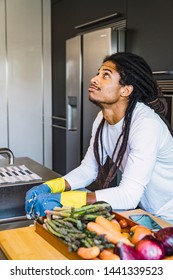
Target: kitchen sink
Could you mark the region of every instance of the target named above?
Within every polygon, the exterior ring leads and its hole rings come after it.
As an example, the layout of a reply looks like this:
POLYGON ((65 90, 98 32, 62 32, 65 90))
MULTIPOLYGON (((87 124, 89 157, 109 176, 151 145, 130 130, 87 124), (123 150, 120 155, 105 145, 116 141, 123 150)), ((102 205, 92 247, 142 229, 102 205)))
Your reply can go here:
MULTIPOLYGON (((0 159, 0 168, 14 167, 13 163, 15 162, 15 166, 25 166, 30 170, 36 175, 37 175, 39 179, 34 178, 28 181, 7 182, 4 181, 0 183, 0 230, 3 230, 20 227, 27 226, 33 223, 33 221, 27 219, 25 211, 25 197, 28 190, 34 186, 44 183, 44 182, 61 176, 61 175, 51 170, 27 157, 23 157, 19 158, 11 159, 10 163, 5 159, 0 159)), ((6 151, 3 147, 3 152, 6 151)), ((3 172, 4 174, 9 173, 7 172, 3 172)), ((2 153, 2 148, 0 151, 2 153)))
POLYGON ((34 225, 34 220, 29 220, 25 217, 14 217, 16 218, 6 219, 0 219, 0 231, 4 230, 8 230, 11 229, 24 227, 34 225))

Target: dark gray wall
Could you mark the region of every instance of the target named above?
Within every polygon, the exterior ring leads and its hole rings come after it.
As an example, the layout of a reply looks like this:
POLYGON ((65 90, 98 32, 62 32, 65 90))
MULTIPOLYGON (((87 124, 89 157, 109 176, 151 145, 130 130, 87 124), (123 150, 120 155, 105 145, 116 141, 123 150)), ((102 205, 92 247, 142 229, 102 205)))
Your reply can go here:
POLYGON ((160 70, 173 70, 173 58, 172 54, 173 46, 173 18, 172 14, 173 8, 173 0, 127 0, 127 50, 141 55, 145 58, 152 68, 153 71, 160 70))
MULTIPOLYGON (((66 117, 65 98, 65 41, 70 38, 76 35, 77 31, 74 27, 112 14, 116 12, 120 14, 122 18, 127 18, 127 31, 126 50, 136 53, 144 57, 151 67, 153 71, 158 70, 173 70, 173 58, 172 54, 173 46, 173 34, 172 30, 173 22, 173 18, 172 14, 173 8, 173 0, 108 0, 104 1, 96 0, 52 0, 52 62, 53 108, 52 116, 66 117)), ((65 174, 66 166, 65 159, 66 155, 65 151, 66 147, 65 134, 65 130, 53 128, 53 169, 61 174, 65 174)), ((61 121, 63 126, 65 124, 65 120, 61 121)), ((55 123, 59 125, 60 123, 55 123)))

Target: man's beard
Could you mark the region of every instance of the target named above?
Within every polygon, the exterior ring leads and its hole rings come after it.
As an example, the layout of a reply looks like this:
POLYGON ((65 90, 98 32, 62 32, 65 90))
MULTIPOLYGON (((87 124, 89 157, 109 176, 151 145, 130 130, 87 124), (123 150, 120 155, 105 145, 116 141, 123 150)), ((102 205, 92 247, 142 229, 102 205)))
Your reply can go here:
POLYGON ((97 100, 95 100, 91 98, 90 97, 89 95, 89 101, 90 101, 94 104, 102 109, 103 107, 102 103, 97 100))

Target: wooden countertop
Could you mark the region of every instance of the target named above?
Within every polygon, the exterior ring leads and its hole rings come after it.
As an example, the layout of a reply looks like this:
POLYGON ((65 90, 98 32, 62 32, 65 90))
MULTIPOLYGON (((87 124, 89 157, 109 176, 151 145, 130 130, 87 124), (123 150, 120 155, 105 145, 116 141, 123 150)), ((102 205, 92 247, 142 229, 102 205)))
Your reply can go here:
POLYGON ((35 226, 28 226, 30 227, 25 227, 21 228, 13 229, 2 231, 0 231, 0 248, 5 256, 10 260, 66 260, 68 259, 46 241, 38 234, 35 231, 35 226))

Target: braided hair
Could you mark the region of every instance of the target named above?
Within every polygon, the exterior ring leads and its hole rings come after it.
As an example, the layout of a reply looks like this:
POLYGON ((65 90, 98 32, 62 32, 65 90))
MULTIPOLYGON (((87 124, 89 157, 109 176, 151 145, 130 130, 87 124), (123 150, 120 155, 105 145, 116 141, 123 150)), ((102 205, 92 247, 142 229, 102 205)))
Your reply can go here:
POLYGON ((107 173, 104 165, 102 165, 103 153, 103 147, 102 136, 105 119, 103 118, 96 132, 94 144, 94 152, 95 156, 98 166, 98 173, 97 180, 99 187, 103 188, 107 188, 116 175, 122 162, 125 151, 126 151, 130 128, 132 114, 137 102, 141 102, 148 106, 156 112, 166 124, 172 136, 173 136, 173 132, 170 125, 166 119, 167 109, 167 104, 160 89, 159 88, 152 74, 152 70, 143 58, 135 54, 127 52, 118 52, 104 58, 103 63, 109 61, 110 61, 116 65, 116 69, 120 76, 120 85, 133 85, 133 91, 129 98, 128 106, 125 113, 122 129, 121 133, 118 139, 113 152, 111 160, 111 167, 107 173), (119 143, 122 139, 115 162, 112 162, 119 143), (101 160, 99 154, 99 141, 101 146, 101 160))

